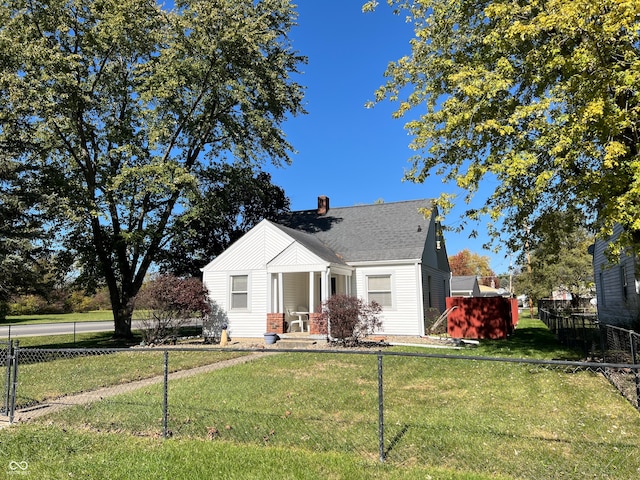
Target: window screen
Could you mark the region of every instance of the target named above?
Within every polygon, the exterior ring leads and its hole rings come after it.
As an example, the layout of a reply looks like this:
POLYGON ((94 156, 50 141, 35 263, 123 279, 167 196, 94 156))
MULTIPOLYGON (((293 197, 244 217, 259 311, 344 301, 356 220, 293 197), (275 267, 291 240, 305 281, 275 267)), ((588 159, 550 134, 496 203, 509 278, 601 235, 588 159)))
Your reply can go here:
POLYGON ((244 309, 248 308, 248 275, 241 275, 237 276, 231 276, 231 309, 244 309))
POLYGON ((379 304, 384 307, 392 307, 391 275, 379 275, 375 276, 367 276, 367 289, 369 301, 375 300, 379 304))

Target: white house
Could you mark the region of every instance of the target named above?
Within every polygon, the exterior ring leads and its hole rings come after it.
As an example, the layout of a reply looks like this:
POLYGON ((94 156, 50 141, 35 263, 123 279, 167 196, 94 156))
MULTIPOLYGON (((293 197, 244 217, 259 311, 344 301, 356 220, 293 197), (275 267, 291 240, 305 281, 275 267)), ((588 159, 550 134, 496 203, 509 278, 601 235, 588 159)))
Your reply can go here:
POLYGON ((381 335, 421 335, 425 333, 425 319, 428 312, 444 311, 449 289, 450 270, 442 232, 431 200, 421 200, 356 206, 330 209, 328 197, 320 196, 317 210, 293 212, 275 222, 263 220, 220 255, 202 269, 204 283, 210 295, 224 314, 230 336, 240 337, 260 337, 266 332, 284 333, 295 330, 313 334, 324 334, 318 321, 320 304, 332 294, 341 293, 358 296, 368 301, 375 300, 383 306, 381 335))

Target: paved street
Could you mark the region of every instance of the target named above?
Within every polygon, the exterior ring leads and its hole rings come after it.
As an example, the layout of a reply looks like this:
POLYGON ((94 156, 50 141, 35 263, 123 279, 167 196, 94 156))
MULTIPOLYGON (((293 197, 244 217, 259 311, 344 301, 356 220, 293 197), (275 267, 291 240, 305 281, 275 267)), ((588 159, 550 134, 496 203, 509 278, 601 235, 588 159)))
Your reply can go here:
MULTIPOLYGON (((58 335, 65 334, 82 333, 108 331, 114 329, 114 325, 113 321, 100 321, 96 322, 84 322, 62 323, 38 324, 31 324, 23 325, 19 324, 11 325, 0 325, 0 338, 34 336, 58 335)), ((134 328, 138 328, 135 325, 140 322, 134 322, 134 328)))
MULTIPOLYGON (((97 321, 95 322, 78 322, 60 323, 38 324, 28 324, 0 325, 0 339, 31 336, 40 336, 87 333, 91 332, 114 331, 114 321, 97 321)), ((135 319, 132 323, 132 329, 136 330, 142 328, 142 321, 135 319)), ((194 319, 191 325, 200 325, 202 321, 194 319)))

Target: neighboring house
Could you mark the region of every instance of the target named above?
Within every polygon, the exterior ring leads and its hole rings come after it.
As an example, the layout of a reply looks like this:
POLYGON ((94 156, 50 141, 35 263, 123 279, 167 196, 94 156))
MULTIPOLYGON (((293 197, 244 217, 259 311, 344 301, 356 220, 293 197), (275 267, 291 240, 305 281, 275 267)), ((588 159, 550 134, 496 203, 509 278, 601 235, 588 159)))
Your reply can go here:
POLYGON ((452 276, 450 281, 451 285, 450 289, 452 297, 477 297, 481 296, 481 290, 476 276, 452 276))
POLYGON ((375 300, 383 306, 381 335, 421 335, 425 333, 425 315, 434 309, 444 311, 449 290, 450 271, 442 232, 431 201, 423 200, 367 205, 329 209, 329 198, 320 196, 317 210, 293 212, 276 222, 263 220, 203 269, 203 281, 210 295, 224 314, 230 335, 240 337, 258 337, 267 332, 283 333, 302 330, 311 334, 325 334, 319 321, 320 304, 331 295, 339 293, 357 296, 369 301, 375 300), (425 216, 420 209, 430 212, 425 216))
POLYGON ((622 228, 618 226, 614 230, 613 236, 606 241, 599 240, 590 248, 593 254, 594 280, 596 287, 598 318, 599 323, 630 327, 634 326, 640 319, 640 284, 636 272, 638 268, 638 257, 633 253, 622 255, 617 263, 609 262, 606 252, 609 242, 616 239, 622 232, 622 228))
POLYGON ((479 285, 480 291, 480 296, 485 297, 510 296, 506 290, 502 289, 497 289, 493 287, 485 285, 479 285))
POLYGON ((571 294, 567 289, 560 287, 560 288, 553 290, 551 295, 551 299, 554 300, 569 300, 573 299, 571 294))

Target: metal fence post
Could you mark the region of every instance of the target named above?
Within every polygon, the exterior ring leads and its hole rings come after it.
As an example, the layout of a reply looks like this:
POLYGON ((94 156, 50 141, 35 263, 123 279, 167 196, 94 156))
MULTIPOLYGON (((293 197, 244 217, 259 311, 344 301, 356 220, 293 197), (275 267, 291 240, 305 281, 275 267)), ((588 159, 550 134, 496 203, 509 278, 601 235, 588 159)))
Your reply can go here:
POLYGON ((7 348, 5 361, 6 373, 5 384, 5 388, 3 394, 4 397, 3 412, 4 415, 8 415, 9 409, 10 396, 11 388, 11 371, 12 363, 13 347, 12 349, 13 343, 10 339, 7 343, 7 348))
POLYGON ((164 370, 163 393, 163 438, 167 439, 168 435, 168 389, 169 355, 168 350, 164 350, 164 370))
POLYGON ((385 461, 384 431, 384 412, 383 389, 383 357, 380 352, 378 355, 378 397, 379 417, 378 421, 379 425, 379 453, 380 463, 385 461))
MULTIPOLYGON (((631 356, 633 365, 637 365, 637 355, 636 340, 637 334, 633 331, 629 331, 630 340, 631 356)), ((636 405, 639 410, 640 408, 640 375, 637 367, 634 370, 634 376, 636 391, 636 405)))
POLYGON ((9 423, 12 424, 14 419, 15 410, 16 396, 18 381, 18 360, 19 342, 20 341, 16 340, 12 358, 13 362, 13 367, 12 371, 13 377, 12 390, 10 402, 9 407, 9 423))

